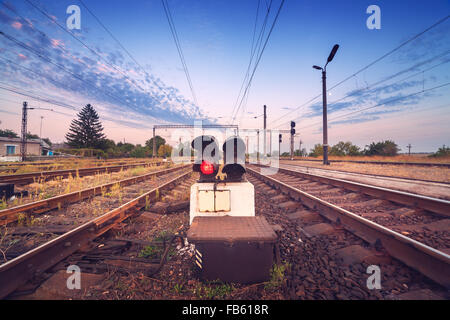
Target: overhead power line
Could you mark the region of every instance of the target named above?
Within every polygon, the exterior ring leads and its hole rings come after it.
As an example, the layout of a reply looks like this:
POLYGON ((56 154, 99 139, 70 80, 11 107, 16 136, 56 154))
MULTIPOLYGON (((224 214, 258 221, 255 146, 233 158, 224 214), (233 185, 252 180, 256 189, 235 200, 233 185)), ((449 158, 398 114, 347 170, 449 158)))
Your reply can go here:
POLYGON ((164 0, 161 0, 170 29, 172 35, 179 55, 186 77, 193 99, 196 105, 198 106, 198 102, 197 99, 189 72, 184 56, 180 41, 179 40, 178 35, 170 10, 168 3, 164 0))
MULTIPOLYGON (((429 27, 410 38, 391 50, 375 60, 371 62, 354 73, 340 81, 331 87, 327 89, 327 93, 328 92, 335 88, 344 83, 355 76, 364 71, 385 58, 398 50, 427 32, 446 21, 450 17, 448 15, 433 24, 429 27)), ((270 123, 271 124, 278 122, 281 119, 307 105, 313 101, 321 96, 323 94, 319 94, 306 102, 300 106, 288 112, 270 123)))
MULTIPOLYGON (((50 104, 67 108, 77 111, 80 111, 76 107, 67 103, 55 100, 56 99, 43 97, 27 91, 20 89, 4 83, 0 81, 0 89, 14 93, 31 99, 36 101, 45 102, 50 104), (5 86, 3 85, 8 85, 9 88, 5 86)), ((133 125, 125 124, 130 121, 121 121, 115 118, 108 117, 102 116, 103 119, 109 121, 121 124, 121 125, 126 127, 135 128, 133 125)), ((56 112, 58 113, 73 117, 74 116, 61 112, 56 112)), ((145 126, 147 129, 151 127, 145 126)))
POLYGON ((233 118, 233 123, 235 119, 243 102, 247 92, 252 82, 254 76, 263 54, 267 46, 269 40, 277 21, 279 17, 279 15, 284 4, 285 0, 282 0, 279 7, 276 15, 272 24, 269 32, 267 36, 261 51, 257 59, 251 75, 248 81, 246 88, 238 106, 237 110, 234 117, 233 118))
MULTIPOLYGON (((356 114, 367 110, 375 108, 380 106, 385 105, 405 99, 411 97, 427 92, 433 90, 445 87, 449 85, 450 85, 450 82, 447 82, 447 83, 430 88, 422 90, 403 96, 379 103, 373 106, 354 111, 341 115, 329 119, 330 122, 334 120, 342 118, 347 117, 350 115, 356 114)), ((322 122, 318 122, 304 127, 302 127, 298 129, 303 129, 319 125, 322 122)))
POLYGON ((82 83, 89 84, 89 88, 93 88, 102 93, 114 99, 124 105, 128 106, 135 111, 139 109, 137 105, 132 106, 125 101, 125 102, 119 97, 107 91, 103 90, 97 86, 94 82, 85 79, 81 76, 75 73, 68 69, 64 66, 57 63, 48 57, 43 55, 38 51, 17 39, 7 34, 0 30, 0 34, 12 42, 25 49, 31 52, 43 60, 53 65, 70 74, 75 78, 81 81, 82 83))
POLYGON ((230 121, 233 121, 235 111, 239 102, 240 97, 245 84, 248 79, 249 74, 253 61, 254 56, 258 47, 258 51, 263 38, 263 37, 267 23, 271 8, 272 0, 267 6, 266 14, 259 33, 257 40, 255 45, 255 37, 258 18, 259 14, 260 2, 259 0, 258 3, 255 21, 252 40, 252 44, 250 54, 250 58, 245 75, 243 80, 237 97, 231 114, 230 121))
MULTIPOLYGON (((387 81, 388 81, 402 74, 406 73, 415 69, 418 67, 431 62, 440 58, 450 53, 450 51, 447 51, 434 57, 418 63, 412 66, 400 71, 393 74, 364 88, 352 91, 343 97, 336 100, 329 104, 328 106, 331 106, 341 101, 353 96, 357 93, 359 94, 387 81)), ((422 70, 407 77, 389 84, 391 86, 404 81, 410 78, 418 75, 435 68, 439 66, 450 62, 450 60, 448 59, 444 61, 430 67, 422 70)), ((302 117, 298 117, 292 120, 296 121, 302 117)), ((279 125, 288 124, 289 121, 279 125)))
MULTIPOLYGON (((254 54, 257 53, 256 56, 257 58, 261 53, 261 46, 263 41, 263 37, 265 33, 268 20, 272 6, 272 0, 268 3, 268 5, 266 0, 267 11, 258 39, 257 43, 255 44, 253 56, 251 58, 248 70, 247 71, 242 85, 245 85, 246 82, 249 78, 249 74, 253 62, 254 54)), ((244 100, 242 105, 241 116, 239 120, 239 124, 241 122, 245 113, 250 92, 252 85, 251 83, 247 91, 243 96, 244 100)), ((235 117, 237 117, 239 113, 236 113, 235 117)), ((237 102, 239 101, 239 97, 238 95, 237 102)))
MULTIPOLYGON (((0 85, 0 89, 14 93, 23 96, 30 98, 37 101, 44 102, 52 104, 66 108, 77 111, 79 111, 77 108, 69 104, 62 102, 60 102, 50 98, 46 98, 22 89, 12 86, 8 84, 9 88, 4 86, 0 85)), ((1 82, 0 83, 4 84, 5 83, 1 82)))
POLYGON ((94 12, 87 7, 83 0, 78 0, 82 5, 94 18, 100 25, 111 37, 133 61, 145 74, 155 85, 158 89, 162 91, 167 95, 171 93, 167 93, 166 89, 162 87, 158 84, 156 80, 154 80, 152 76, 148 74, 148 73, 145 69, 125 47, 113 34, 98 17, 98 16, 94 14, 94 12))
POLYGON ((146 92, 144 88, 137 84, 135 80, 130 78, 127 74, 118 67, 110 62, 96 51, 89 46, 83 41, 70 31, 62 25, 53 17, 44 10, 29 0, 24 0, 28 3, 41 13, 48 19, 52 22, 62 30, 68 34, 93 54, 100 58, 104 63, 124 76, 130 83, 141 91, 146 92))

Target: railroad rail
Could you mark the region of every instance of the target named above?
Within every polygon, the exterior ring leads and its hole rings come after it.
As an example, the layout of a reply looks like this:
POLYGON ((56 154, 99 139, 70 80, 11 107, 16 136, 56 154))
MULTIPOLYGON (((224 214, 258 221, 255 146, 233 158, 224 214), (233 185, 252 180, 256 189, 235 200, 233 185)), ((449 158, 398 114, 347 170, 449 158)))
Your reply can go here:
MULTIPOLYGON (((421 166, 430 167, 434 166, 439 167, 443 167, 450 168, 450 164, 448 163, 440 163, 418 162, 401 162, 395 161, 397 162, 383 161, 373 161, 353 160, 329 160, 330 163, 337 162, 337 163, 341 162, 356 163, 364 164, 387 165, 400 165, 421 166)), ((323 162, 323 160, 317 159, 294 158, 294 160, 316 162, 323 162)), ((285 161, 292 161, 288 158, 284 159, 280 157, 280 160, 285 161)))
MULTIPOLYGON (((0 299, 5 297, 24 284, 34 276, 42 273, 89 243, 89 242, 105 233, 136 213, 150 202, 156 201, 160 193, 168 190, 176 186, 183 180, 191 176, 191 170, 182 170, 182 173, 160 185, 114 209, 75 228, 13 259, 8 261, 0 266, 0 299)), ((185 168, 186 166, 176 168, 179 169, 185 168)), ((173 172, 174 168, 169 169, 173 172)))
POLYGON ((403 180, 408 181, 414 183, 431 183, 445 185, 450 185, 450 182, 422 179, 413 178, 397 176, 368 173, 360 173, 351 171, 324 169, 318 167, 314 167, 300 164, 288 163, 283 162, 279 164, 281 165, 293 168, 303 169, 314 171, 326 173, 330 173, 343 174, 352 176, 375 177, 384 178, 392 180, 403 180))
MULTIPOLYGON (((370 219, 370 212, 360 216, 355 210, 349 210, 342 208, 342 204, 332 203, 338 201, 324 200, 323 192, 334 193, 334 198, 338 194, 342 194, 342 190, 354 195, 363 194, 375 198, 375 202, 370 202, 366 199, 361 203, 363 208, 372 205, 379 206, 379 199, 391 201, 407 207, 411 207, 432 212, 447 222, 450 214, 450 202, 387 189, 370 186, 357 183, 284 169, 280 169, 277 178, 264 175, 257 171, 255 167, 251 166, 246 168, 249 174, 254 176, 293 199, 302 203, 305 207, 316 210, 327 219, 336 225, 341 226, 369 243, 378 246, 382 246, 390 255, 445 287, 450 289, 450 255, 442 251, 424 243, 425 239, 421 242, 394 230, 397 226, 389 223, 385 225, 375 222, 377 219, 370 219), (307 185, 312 191, 300 190, 307 185)), ((445 244, 448 250, 448 243, 445 244)))
POLYGON ((40 214, 68 204, 80 201, 103 193, 109 190, 116 185, 123 187, 137 183, 164 174, 176 171, 188 167, 187 164, 183 166, 176 166, 168 169, 152 172, 142 175, 125 179, 118 181, 97 186, 53 197, 46 199, 28 203, 1 210, 0 211, 0 226, 8 224, 17 221, 19 214, 40 214))
POLYGON ((18 185, 24 185, 35 182, 54 179, 57 177, 61 177, 66 178, 70 176, 79 176, 79 177, 98 174, 101 173, 106 173, 117 172, 121 170, 126 169, 137 167, 143 167, 155 165, 160 167, 164 162, 147 162, 145 163, 139 163, 129 164, 110 166, 96 167, 75 169, 59 170, 36 172, 21 174, 0 175, 0 183, 12 183, 18 185))
MULTIPOLYGON (((0 172, 15 172, 25 166, 28 167, 32 167, 37 169, 43 169, 53 167, 64 166, 69 164, 73 167, 79 165, 79 168, 83 168, 83 161, 61 161, 57 162, 51 162, 33 163, 35 162, 27 163, 17 163, 6 165, 0 163, 0 172)), ((139 161, 135 160, 136 161, 117 160, 105 161, 91 161, 90 165, 97 167, 117 165, 133 164, 138 163, 150 163, 161 162, 159 161, 145 161, 141 159, 139 161)), ((44 171, 40 170, 38 171, 44 171)))

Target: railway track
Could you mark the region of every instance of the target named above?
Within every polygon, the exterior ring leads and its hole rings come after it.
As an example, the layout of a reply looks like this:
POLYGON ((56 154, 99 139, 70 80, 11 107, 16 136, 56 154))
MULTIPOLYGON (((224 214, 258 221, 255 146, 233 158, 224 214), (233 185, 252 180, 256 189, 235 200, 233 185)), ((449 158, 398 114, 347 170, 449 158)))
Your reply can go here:
MULTIPOLYGON (((194 263, 188 249, 179 242, 177 248, 167 246, 170 260, 161 267, 161 260, 149 257, 143 258, 141 254, 151 247, 162 252, 161 242, 156 243, 155 238, 161 238, 161 232, 168 229, 175 230, 182 236, 189 224, 189 215, 186 209, 179 213, 169 208, 165 215, 155 214, 155 207, 145 211, 141 215, 132 217, 127 223, 95 240, 88 247, 84 247, 50 268, 43 276, 18 289, 11 298, 18 299, 27 298, 117 299, 306 299, 368 299, 445 298, 445 291, 422 275, 387 255, 341 227, 312 236, 312 231, 319 222, 323 227, 327 220, 320 215, 317 210, 304 207, 298 201, 293 208, 290 196, 283 195, 279 189, 275 189, 250 174, 247 179, 255 185, 256 215, 264 215, 278 233, 280 246, 279 265, 283 277, 266 283, 227 286, 220 283, 204 283, 198 280, 193 267, 194 263), (82 271, 82 279, 90 284, 82 286, 82 290, 68 290, 65 286, 68 275, 66 271, 68 265, 78 265, 82 271), (369 264, 378 264, 382 271, 382 290, 371 290, 366 287, 367 274, 366 269, 369 264), (347 252, 348 248, 370 253, 356 258, 347 252), (296 214, 299 210, 309 216, 300 218, 296 214), (40 287, 31 295, 27 295, 34 291, 35 287, 40 287)), ((194 179, 189 178, 175 188, 185 193, 194 179)), ((173 203, 173 196, 167 196, 165 203, 173 203)), ((165 237, 167 245, 172 237, 165 237)))
POLYGON ((425 185, 429 183, 442 185, 446 185, 446 186, 450 185, 450 182, 440 182, 433 180, 429 180, 405 177, 384 175, 377 174, 357 173, 348 171, 338 170, 322 169, 317 167, 313 167, 300 164, 292 164, 284 162, 279 164, 283 166, 294 169, 304 169, 313 173, 323 174, 329 173, 344 174, 350 176, 359 176, 376 177, 389 179, 395 181, 397 180, 402 181, 408 181, 417 184, 423 184, 425 185))
MULTIPOLYGON (((59 167, 69 166, 75 168, 84 168, 88 167, 82 163, 84 162, 71 161, 73 162, 59 162, 37 163, 19 163, 12 165, 5 165, 0 164, 0 173, 5 174, 13 174, 24 167, 33 167, 37 173, 37 171, 49 171, 53 168, 55 171, 59 167)), ((119 161, 110 161, 90 162, 89 165, 95 167, 113 166, 120 165, 132 164, 141 163, 153 163, 158 161, 142 161, 144 160, 136 161, 119 161)))
MULTIPOLYGON (((343 162, 352 163, 368 164, 383 165, 415 166, 430 167, 434 166, 439 167, 443 167, 450 168, 450 164, 448 163, 440 163, 418 162, 401 162, 379 161, 373 161, 351 160, 329 160, 330 163, 336 162, 337 163, 343 162)), ((294 158, 294 160, 308 161, 313 162, 323 162, 323 160, 317 159, 294 158)), ((280 160, 285 161, 292 161, 289 159, 284 159, 280 158, 280 160)))
MULTIPOLYGON (((187 170, 187 166, 181 166, 157 172, 134 178, 121 185, 125 187, 114 195, 94 197, 95 193, 91 193, 89 202, 74 203, 45 215, 41 223, 22 226, 16 225, 4 227, 9 243, 15 243, 8 251, 2 250, 3 255, 9 260, 0 265, 0 299, 5 297, 32 278, 37 277, 56 264, 72 254, 88 245, 95 239, 103 235, 109 230, 120 228, 125 220, 138 213, 140 209, 148 207, 156 203, 162 194, 180 185, 191 176, 191 170, 187 170), (150 177, 157 177, 151 180, 150 177), (99 209, 98 213, 95 208, 99 209)), ((34 205, 41 210, 49 211, 51 207, 43 208, 44 203, 40 202, 34 205)))
MULTIPOLYGON (((165 224, 182 235, 188 226, 188 214, 183 204, 184 212, 181 216, 176 214, 175 198, 186 192, 193 181, 191 171, 175 170, 163 180, 147 182, 146 194, 131 196, 139 187, 129 184, 131 200, 125 199, 123 204, 102 205, 107 212, 64 230, 68 225, 48 231, 55 232, 52 239, 16 256, 8 256, 9 261, 0 266, 0 297, 5 297, 13 292, 19 298, 36 290, 37 297, 45 298, 45 292, 57 292, 63 294, 60 298, 93 299, 140 299, 205 298, 204 294, 218 294, 217 299, 362 299, 445 298, 448 285, 448 255, 421 242, 391 229, 396 225, 385 225, 369 220, 370 210, 352 212, 332 203, 325 195, 340 195, 339 190, 347 195, 353 205, 360 196, 365 200, 362 207, 367 209, 381 194, 371 195, 371 190, 352 189, 347 185, 333 185, 309 176, 307 181, 298 173, 282 170, 275 176, 260 176, 257 166, 249 166, 248 180, 255 185, 256 215, 264 215, 273 226, 279 236, 280 255, 277 259, 285 278, 276 283, 271 282, 254 285, 237 285, 222 294, 223 284, 203 284, 197 280, 192 268, 193 262, 185 250, 178 236, 156 241, 165 224), (73 296, 74 291, 65 289, 66 267, 74 264, 81 267, 84 279, 97 279, 96 285, 85 289, 82 296, 73 296), (381 290, 368 290, 366 284, 368 265, 379 265, 383 274, 381 290), (161 252, 161 258, 141 257, 150 247, 161 252), (178 242, 177 251, 170 245, 174 239, 178 242), (172 261, 163 267, 164 261, 170 255, 172 261), (308 192, 302 190, 302 184, 309 186, 308 192), (149 210, 147 197, 153 205, 149 210), (172 195, 165 195, 174 189, 172 195), (158 196, 161 202, 155 203, 158 196)), ((413 210, 419 217, 424 206, 432 210, 428 213, 442 218, 441 209, 426 202, 416 202, 414 207, 403 204, 403 197, 387 200, 388 194, 383 194, 384 200, 402 207, 400 213, 410 218, 413 210)), ((74 203, 71 210, 64 209, 67 221, 74 219, 74 214, 85 212, 80 204, 74 203)), ((386 212, 379 210, 380 217, 386 212)), ((53 216, 58 217, 59 208, 53 216)), ((22 233, 18 227, 15 232, 22 233)))
POLYGON ((156 165, 156 166, 160 166, 164 163, 160 162, 155 163, 151 162, 146 162, 144 163, 137 163, 120 165, 110 166, 96 167, 75 169, 35 172, 22 174, 0 175, 0 183, 11 183, 19 186, 24 185, 35 182, 40 182, 54 179, 58 177, 66 178, 70 176, 79 176, 79 177, 98 174, 101 173, 106 173, 117 172, 126 169, 138 167, 144 167, 156 165))
MULTIPOLYGON (((270 176, 263 175, 258 172, 259 168, 255 166, 249 166, 248 172, 265 183, 279 190, 292 200, 285 206, 299 207, 298 200, 307 208, 316 210, 336 227, 345 228, 369 243, 385 249, 390 255, 445 287, 450 288, 450 258, 448 254, 450 246, 450 218, 450 202, 362 184, 284 169, 280 169, 277 174, 270 176)), ((303 216, 299 211, 298 216, 303 216)))
POLYGON ((92 197, 110 192, 112 188, 117 187, 122 188, 131 185, 154 178, 160 175, 176 171, 187 166, 176 166, 171 168, 148 173, 143 175, 133 177, 80 190, 56 196, 50 198, 32 202, 1 210, 0 211, 0 226, 8 224, 13 222, 17 222, 19 215, 25 215, 28 220, 31 216, 35 216, 57 208, 60 208, 72 203, 91 198, 92 197))

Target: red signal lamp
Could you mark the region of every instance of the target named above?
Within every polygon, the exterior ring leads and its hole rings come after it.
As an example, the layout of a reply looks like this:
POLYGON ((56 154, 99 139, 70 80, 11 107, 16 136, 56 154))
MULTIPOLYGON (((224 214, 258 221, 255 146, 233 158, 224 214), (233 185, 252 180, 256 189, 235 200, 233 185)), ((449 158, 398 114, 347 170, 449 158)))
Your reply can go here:
POLYGON ((213 164, 207 161, 202 161, 201 166, 200 164, 200 169, 203 174, 208 175, 213 174, 214 172, 214 168, 213 164))

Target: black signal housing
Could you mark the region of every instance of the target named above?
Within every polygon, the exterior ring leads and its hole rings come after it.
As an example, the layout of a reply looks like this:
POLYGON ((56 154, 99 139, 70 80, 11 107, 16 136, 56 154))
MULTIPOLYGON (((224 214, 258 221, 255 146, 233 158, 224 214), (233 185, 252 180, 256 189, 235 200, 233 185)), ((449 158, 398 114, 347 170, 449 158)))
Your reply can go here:
POLYGON ((222 172, 227 174, 226 182, 240 182, 244 180, 244 174, 246 173, 245 166, 245 144, 242 139, 236 136, 234 136, 227 139, 224 143, 222 149, 224 153, 224 167, 222 172))
POLYGON ((197 155, 193 167, 193 172, 200 172, 200 178, 198 182, 216 182, 215 177, 219 170, 219 157, 218 146, 214 137, 206 135, 202 135, 194 139, 191 143, 192 148, 197 151, 197 155), (212 173, 210 169, 212 165, 212 173))

